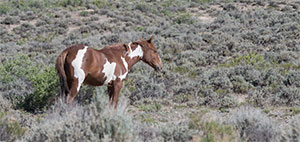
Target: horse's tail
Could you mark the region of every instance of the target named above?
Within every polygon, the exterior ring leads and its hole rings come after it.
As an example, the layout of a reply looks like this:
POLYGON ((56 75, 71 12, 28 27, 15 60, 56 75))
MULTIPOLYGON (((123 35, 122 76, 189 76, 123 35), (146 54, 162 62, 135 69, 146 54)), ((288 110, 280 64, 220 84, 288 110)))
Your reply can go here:
POLYGON ((60 82, 60 95, 62 96, 66 96, 69 92, 69 87, 67 83, 67 79, 65 70, 64 69, 64 68, 66 57, 68 53, 68 52, 69 51, 65 50, 57 57, 56 64, 56 69, 59 76, 60 82))

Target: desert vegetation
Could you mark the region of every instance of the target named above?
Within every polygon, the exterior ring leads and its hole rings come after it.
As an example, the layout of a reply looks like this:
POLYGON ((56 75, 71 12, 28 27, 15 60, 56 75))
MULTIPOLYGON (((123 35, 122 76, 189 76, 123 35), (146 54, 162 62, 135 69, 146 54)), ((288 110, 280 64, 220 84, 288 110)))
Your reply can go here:
POLYGON ((2 0, 0 6, 0 141, 144 141, 148 142, 165 141, 199 141, 203 142, 224 141, 299 141, 300 135, 300 2, 296 0, 272 0, 268 1, 258 0, 145 0, 114 1, 102 0, 2 0), (64 49, 73 44, 84 44, 97 49, 119 42, 128 42, 150 37, 155 36, 154 41, 164 65, 162 73, 156 72, 146 64, 140 62, 131 69, 120 95, 120 101, 117 111, 108 106, 106 87, 97 87, 83 86, 76 98, 77 102, 71 109, 59 100, 54 102, 59 90, 59 84, 54 65, 57 55, 64 49))

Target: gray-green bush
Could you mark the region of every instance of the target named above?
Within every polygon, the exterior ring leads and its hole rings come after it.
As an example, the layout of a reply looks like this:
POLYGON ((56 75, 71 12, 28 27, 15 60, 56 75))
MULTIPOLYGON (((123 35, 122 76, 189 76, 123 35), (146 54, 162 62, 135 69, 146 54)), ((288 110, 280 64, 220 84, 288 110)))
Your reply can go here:
POLYGON ((269 118, 268 117, 268 116, 259 110, 251 107, 243 106, 244 107, 237 108, 231 113, 229 117, 226 121, 226 123, 234 125, 239 131, 240 132, 240 136, 243 140, 248 141, 278 141, 280 140, 281 132, 279 126, 277 126, 275 122, 269 118))
POLYGON ((127 111, 121 108, 127 107, 122 101, 119 105, 120 109, 114 111, 112 107, 108 103, 108 97, 97 93, 93 101, 89 104, 85 106, 76 105, 74 104, 73 108, 69 108, 67 105, 62 102, 57 103, 47 115, 40 123, 35 124, 32 128, 31 134, 23 138, 24 141, 137 141, 138 136, 134 128, 134 124, 130 115, 125 112, 127 111))

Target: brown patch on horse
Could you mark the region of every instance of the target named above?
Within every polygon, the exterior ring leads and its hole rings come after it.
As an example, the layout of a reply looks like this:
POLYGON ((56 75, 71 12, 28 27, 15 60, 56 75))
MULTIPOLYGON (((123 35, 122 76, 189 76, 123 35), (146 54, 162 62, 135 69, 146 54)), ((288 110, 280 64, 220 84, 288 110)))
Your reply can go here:
POLYGON ((160 59, 156 49, 152 41, 153 40, 153 36, 148 40, 142 40, 129 43, 125 44, 119 43, 105 47, 100 50, 93 49, 88 47, 84 45, 74 45, 66 49, 58 56, 56 64, 56 68, 60 79, 61 90, 61 94, 67 94, 67 100, 66 100, 69 105, 73 103, 73 101, 79 90, 82 83, 87 85, 98 86, 107 85, 110 99, 110 103, 114 105, 115 109, 117 107, 118 97, 124 81, 131 67, 135 64, 141 60, 157 70, 161 69, 162 63, 160 59))

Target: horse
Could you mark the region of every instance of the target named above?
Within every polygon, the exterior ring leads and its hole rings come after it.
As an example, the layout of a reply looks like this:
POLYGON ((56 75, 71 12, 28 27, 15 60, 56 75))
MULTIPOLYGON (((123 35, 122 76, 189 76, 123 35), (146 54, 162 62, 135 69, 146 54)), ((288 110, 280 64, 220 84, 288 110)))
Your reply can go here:
POLYGON ((80 89, 80 86, 83 84, 94 86, 107 86, 108 90, 110 104, 117 108, 118 98, 121 89, 123 85, 123 81, 127 78, 130 68, 134 65, 140 61, 142 61, 152 67, 156 71, 161 71, 162 67, 162 62, 160 58, 156 48, 153 42, 153 35, 151 38, 147 40, 141 39, 137 41, 122 44, 118 43, 114 45, 107 46, 99 50, 92 48, 82 44, 73 45, 67 48, 60 53, 57 58, 56 63, 56 68, 60 81, 60 94, 66 97, 66 102, 68 105, 72 105, 75 98, 80 89))

